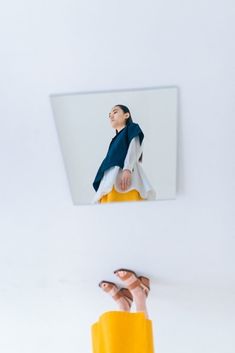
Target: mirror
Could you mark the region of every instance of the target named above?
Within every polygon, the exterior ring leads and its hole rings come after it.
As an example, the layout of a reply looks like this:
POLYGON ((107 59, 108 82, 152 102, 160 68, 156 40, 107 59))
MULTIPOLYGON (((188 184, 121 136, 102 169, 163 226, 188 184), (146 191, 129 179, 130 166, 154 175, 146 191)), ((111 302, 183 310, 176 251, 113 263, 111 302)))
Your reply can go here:
POLYGON ((85 204, 100 204, 104 202, 147 200, 155 200, 174 199, 176 194, 176 161, 177 137, 178 87, 162 87, 160 88, 146 88, 140 89, 74 93, 68 94, 51 94, 50 99, 70 189, 74 205, 85 204), (121 199, 112 198, 115 191, 121 199), (131 124, 127 123, 129 117, 133 118, 131 124), (100 167, 105 158, 104 168, 100 167), (129 108, 126 112, 124 108, 129 108), (123 197, 128 194, 128 198, 123 197))

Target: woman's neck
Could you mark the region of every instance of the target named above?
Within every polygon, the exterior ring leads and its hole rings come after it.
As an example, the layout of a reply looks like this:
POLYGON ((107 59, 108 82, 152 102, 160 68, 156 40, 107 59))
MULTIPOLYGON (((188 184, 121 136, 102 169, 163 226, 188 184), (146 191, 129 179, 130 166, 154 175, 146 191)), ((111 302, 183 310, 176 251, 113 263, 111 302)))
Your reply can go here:
POLYGON ((118 127, 116 129, 119 133, 124 127, 125 129, 125 125, 118 127))

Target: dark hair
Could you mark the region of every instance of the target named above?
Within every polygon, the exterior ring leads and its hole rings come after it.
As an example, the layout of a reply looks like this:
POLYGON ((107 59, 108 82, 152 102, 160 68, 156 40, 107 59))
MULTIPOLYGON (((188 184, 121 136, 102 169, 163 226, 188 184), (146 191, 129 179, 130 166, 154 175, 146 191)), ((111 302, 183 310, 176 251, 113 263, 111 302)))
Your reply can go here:
MULTIPOLYGON (((116 104, 118 105, 114 105, 120 108, 124 113, 129 113, 129 117, 126 120, 126 126, 131 123, 133 122, 129 108, 127 106, 120 104, 116 104)), ((139 161, 141 161, 142 163, 143 154, 144 153, 142 153, 139 159, 139 161)), ((116 135, 118 133, 117 129, 116 131, 116 135)))

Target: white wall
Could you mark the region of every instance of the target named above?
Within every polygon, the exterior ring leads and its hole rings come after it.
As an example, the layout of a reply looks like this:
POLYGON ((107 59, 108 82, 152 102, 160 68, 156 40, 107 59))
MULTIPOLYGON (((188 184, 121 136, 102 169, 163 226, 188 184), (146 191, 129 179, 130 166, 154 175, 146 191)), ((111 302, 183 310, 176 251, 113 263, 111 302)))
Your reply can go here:
POLYGON ((234 113, 234 5, 232 0, 170 1, 94 1, 56 0, 35 2, 11 0, 2 4, 0 10, 0 94, 0 115, 1 119, 0 142, 1 177, 0 264, 0 351, 4 353, 90 353, 90 325, 103 311, 116 308, 114 303, 96 286, 102 278, 113 279, 111 271, 120 266, 127 266, 152 277, 152 289, 149 301, 149 309, 154 326, 156 353, 234 352, 234 340, 232 333, 234 322, 234 215, 234 134, 235 130, 234 113), (180 88, 180 109, 177 183, 178 191, 176 200, 138 204, 74 207, 72 203, 49 100, 49 94, 94 90, 146 87, 176 85, 180 88))

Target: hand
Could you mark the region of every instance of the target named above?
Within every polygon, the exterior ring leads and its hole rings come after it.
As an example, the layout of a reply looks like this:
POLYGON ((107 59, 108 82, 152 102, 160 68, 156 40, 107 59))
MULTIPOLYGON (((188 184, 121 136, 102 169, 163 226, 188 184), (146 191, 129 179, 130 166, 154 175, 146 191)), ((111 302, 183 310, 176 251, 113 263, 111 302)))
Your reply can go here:
POLYGON ((120 183, 121 190, 125 191, 130 185, 131 183, 131 171, 126 169, 124 170, 123 170, 120 183))

